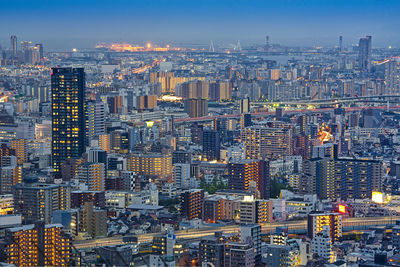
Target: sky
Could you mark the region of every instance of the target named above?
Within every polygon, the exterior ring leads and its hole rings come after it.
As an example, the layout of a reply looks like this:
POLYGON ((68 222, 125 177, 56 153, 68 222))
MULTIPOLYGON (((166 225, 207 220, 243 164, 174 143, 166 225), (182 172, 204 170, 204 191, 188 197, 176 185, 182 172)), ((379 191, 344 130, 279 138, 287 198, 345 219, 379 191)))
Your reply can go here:
POLYGON ((74 48, 92 48, 98 42, 124 42, 140 44, 151 42, 162 44, 209 44, 211 39, 216 44, 233 44, 240 40, 242 46, 265 43, 265 35, 270 35, 270 42, 291 46, 312 46, 316 45, 329 46, 337 45, 339 35, 343 35, 344 45, 356 44, 359 38, 366 35, 373 35, 373 47, 400 47, 400 18, 398 14, 400 7, 400 0, 185 0, 35 0, 0 0, 0 43, 4 47, 10 47, 10 35, 18 35, 18 41, 27 40, 43 43, 48 50, 66 50, 74 48))

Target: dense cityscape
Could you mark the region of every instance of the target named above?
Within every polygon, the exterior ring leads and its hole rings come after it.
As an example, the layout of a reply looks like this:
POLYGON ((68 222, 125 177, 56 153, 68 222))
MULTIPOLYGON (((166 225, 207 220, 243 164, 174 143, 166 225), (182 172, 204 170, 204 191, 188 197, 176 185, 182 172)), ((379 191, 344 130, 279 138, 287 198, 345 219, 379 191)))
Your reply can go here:
POLYGON ((212 266, 216 267, 303 266, 353 267, 400 266, 400 48, 374 46, 375 36, 337 36, 337 42, 328 46, 291 46, 278 43, 271 34, 263 37, 264 42, 250 44, 214 42, 182 45, 162 42, 100 42, 91 48, 47 49, 46 43, 13 34, 0 49, 0 266, 212 266), (359 40, 350 45, 346 38, 359 40))

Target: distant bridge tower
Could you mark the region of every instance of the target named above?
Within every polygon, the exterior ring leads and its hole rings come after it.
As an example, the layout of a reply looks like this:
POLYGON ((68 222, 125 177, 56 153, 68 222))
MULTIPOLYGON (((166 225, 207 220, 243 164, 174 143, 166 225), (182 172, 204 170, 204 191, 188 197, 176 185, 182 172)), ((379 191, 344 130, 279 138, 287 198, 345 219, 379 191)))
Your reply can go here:
POLYGON ((209 51, 211 52, 215 52, 215 50, 213 40, 211 40, 210 43, 209 51))
POLYGON ((241 47, 240 40, 237 41, 236 49, 237 51, 241 51, 242 50, 241 47))

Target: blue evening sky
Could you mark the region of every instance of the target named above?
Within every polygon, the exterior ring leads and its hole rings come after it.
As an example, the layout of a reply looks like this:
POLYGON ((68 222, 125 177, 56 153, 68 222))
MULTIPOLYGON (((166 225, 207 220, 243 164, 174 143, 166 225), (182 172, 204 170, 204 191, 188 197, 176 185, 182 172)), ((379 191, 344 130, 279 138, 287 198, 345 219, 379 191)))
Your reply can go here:
POLYGON ((35 42, 43 42, 47 48, 55 50, 90 47, 101 41, 123 41, 141 44, 147 41, 163 43, 196 43, 207 44, 212 40, 217 44, 236 43, 239 39, 242 45, 265 42, 265 35, 269 35, 271 43, 279 43, 292 46, 305 45, 321 45, 332 46, 337 44, 339 34, 343 35, 345 46, 357 43, 359 38, 365 35, 373 35, 373 46, 387 46, 400 47, 400 19, 398 15, 400 8, 400 0, 237 0, 123 0, 0 0, 0 43, 5 47, 9 47, 9 35, 16 34, 19 40, 31 40, 35 42))

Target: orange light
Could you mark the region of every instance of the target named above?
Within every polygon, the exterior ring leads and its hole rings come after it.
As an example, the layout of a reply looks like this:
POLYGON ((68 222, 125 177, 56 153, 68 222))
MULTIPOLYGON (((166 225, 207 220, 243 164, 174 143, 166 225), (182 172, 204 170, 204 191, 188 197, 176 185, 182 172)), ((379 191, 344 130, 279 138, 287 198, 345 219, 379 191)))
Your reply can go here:
POLYGON ((346 206, 344 205, 339 205, 338 207, 338 211, 343 214, 347 213, 346 212, 346 206))

